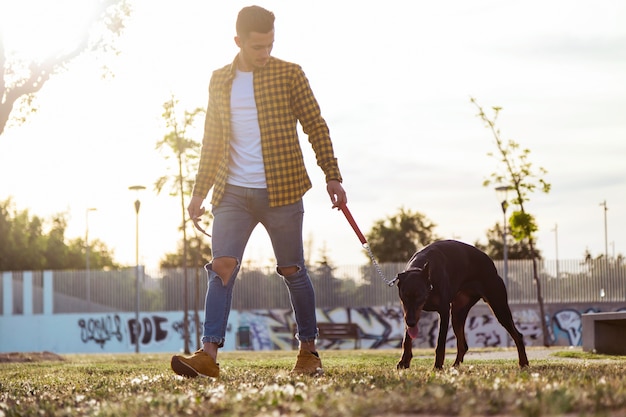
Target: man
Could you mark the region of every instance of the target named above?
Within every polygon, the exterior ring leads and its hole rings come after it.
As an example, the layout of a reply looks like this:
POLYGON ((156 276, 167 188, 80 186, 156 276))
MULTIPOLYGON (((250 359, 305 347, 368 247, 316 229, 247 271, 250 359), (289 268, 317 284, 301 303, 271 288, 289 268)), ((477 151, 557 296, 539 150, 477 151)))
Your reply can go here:
POLYGON ((219 377, 218 348, 223 347, 235 280, 241 264, 245 247, 255 226, 260 223, 265 227, 270 237, 277 262, 276 270, 286 284, 295 316, 300 349, 292 373, 315 375, 323 370, 314 342, 318 334, 315 313, 315 294, 304 262, 302 233, 303 209, 302 196, 312 186, 305 167, 296 127, 300 123, 314 150, 317 162, 325 174, 327 189, 334 209, 347 202, 327 125, 301 66, 271 57, 274 40, 274 13, 258 6, 242 8, 237 16, 235 42, 240 50, 232 63, 214 72, 211 78, 201 158, 191 201, 188 207, 189 216, 194 220, 205 214, 204 199, 213 187, 211 202, 214 217, 212 239, 213 261, 205 266, 208 274, 208 287, 205 303, 205 317, 202 341, 203 346, 190 357, 174 355, 170 365, 177 374, 190 377, 201 376, 219 377))

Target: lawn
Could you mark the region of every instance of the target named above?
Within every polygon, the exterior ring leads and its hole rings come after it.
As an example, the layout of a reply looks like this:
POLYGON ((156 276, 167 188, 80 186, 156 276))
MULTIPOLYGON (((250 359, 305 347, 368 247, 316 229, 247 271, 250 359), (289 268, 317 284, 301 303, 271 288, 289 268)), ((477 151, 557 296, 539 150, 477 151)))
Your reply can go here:
POLYGON ((565 348, 531 361, 530 369, 520 370, 510 354, 506 358, 474 359, 469 356, 459 369, 451 368, 452 359, 447 359, 444 371, 433 371, 433 350, 416 350, 411 369, 397 372, 395 366, 401 352, 381 350, 321 351, 326 374, 316 378, 289 375, 295 356, 294 351, 256 352, 225 352, 220 354, 221 374, 219 379, 202 378, 184 379, 173 374, 169 367, 170 354, 63 355, 61 360, 0 363, 0 417, 29 416, 241 416, 492 416, 626 416, 626 357, 592 355, 565 348))

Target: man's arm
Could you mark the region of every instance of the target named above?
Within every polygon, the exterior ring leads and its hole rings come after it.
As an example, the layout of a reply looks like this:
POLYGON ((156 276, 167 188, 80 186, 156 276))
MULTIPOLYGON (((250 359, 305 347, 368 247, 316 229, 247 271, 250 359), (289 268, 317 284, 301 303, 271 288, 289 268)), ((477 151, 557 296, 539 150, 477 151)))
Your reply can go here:
POLYGON ((294 108, 296 115, 302 126, 304 133, 307 134, 316 156, 317 163, 324 172, 327 184, 327 189, 334 206, 345 200, 345 192, 341 186, 342 178, 334 152, 329 130, 326 122, 322 117, 320 108, 308 81, 304 73, 300 67, 297 67, 297 72, 293 86, 294 108))

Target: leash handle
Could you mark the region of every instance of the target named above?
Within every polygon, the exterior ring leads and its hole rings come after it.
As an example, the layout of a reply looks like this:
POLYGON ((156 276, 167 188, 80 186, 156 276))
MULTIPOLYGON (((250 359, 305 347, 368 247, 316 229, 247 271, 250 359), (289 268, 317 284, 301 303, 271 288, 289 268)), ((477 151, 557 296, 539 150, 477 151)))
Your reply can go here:
MULTIPOLYGON (((340 205, 340 208, 343 213, 357 235, 362 245, 367 245, 367 241, 365 237, 359 228, 354 219, 346 204, 345 203, 340 205)), ((368 250, 371 255, 371 250, 369 250, 369 246, 368 245, 368 250)))

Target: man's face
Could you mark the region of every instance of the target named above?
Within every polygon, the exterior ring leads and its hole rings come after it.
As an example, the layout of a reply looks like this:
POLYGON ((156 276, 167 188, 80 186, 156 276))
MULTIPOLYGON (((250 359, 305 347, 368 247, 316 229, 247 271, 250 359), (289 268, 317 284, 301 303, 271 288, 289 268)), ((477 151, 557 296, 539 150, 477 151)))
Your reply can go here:
POLYGON ((273 47, 274 39, 274 30, 267 33, 250 32, 246 37, 235 36, 235 42, 240 49, 239 58, 239 69, 248 72, 265 66, 269 59, 273 47))

